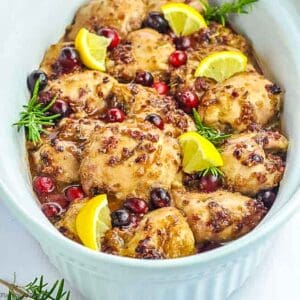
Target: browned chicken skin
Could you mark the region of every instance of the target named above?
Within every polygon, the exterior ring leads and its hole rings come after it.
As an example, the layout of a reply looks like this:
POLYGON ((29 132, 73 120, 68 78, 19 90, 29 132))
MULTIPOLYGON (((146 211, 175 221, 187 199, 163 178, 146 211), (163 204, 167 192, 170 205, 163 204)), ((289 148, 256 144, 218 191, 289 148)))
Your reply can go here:
POLYGON ((165 76, 169 69, 168 59, 171 53, 175 51, 174 46, 170 37, 166 35, 163 35, 152 29, 148 28, 144 28, 130 33, 122 43, 112 51, 107 64, 108 73, 116 78, 126 81, 130 81, 135 78, 136 72, 141 70, 151 72, 153 76, 157 78, 165 76))
POLYGON ((166 136, 158 129, 154 129, 150 124, 146 123, 138 124, 130 122, 121 124, 104 126, 95 131, 85 149, 80 169, 81 182, 84 189, 88 194, 93 194, 93 190, 96 190, 108 193, 112 193, 119 199, 124 201, 128 197, 138 197, 147 200, 151 189, 155 187, 163 187, 169 190, 179 168, 180 162, 180 150, 179 145, 176 139, 166 136))
POLYGON ((246 130, 252 125, 257 125, 262 127, 267 125, 275 118, 279 112, 281 101, 281 93, 276 91, 276 93, 271 93, 273 83, 266 79, 261 75, 255 72, 248 72, 236 75, 224 81, 219 83, 215 86, 207 91, 202 98, 198 110, 204 123, 208 125, 223 131, 230 130, 236 132, 240 132, 246 130))
POLYGON ((193 193, 174 190, 172 195, 177 207, 183 211, 187 217, 187 220, 194 234, 196 242, 201 243, 208 241, 217 242, 224 242, 233 240, 247 233, 255 227, 261 220, 265 214, 266 210, 262 203, 238 193, 232 193, 221 190, 210 194, 193 193))
POLYGON ((107 232, 103 242, 103 249, 123 256, 127 256, 137 258, 152 259, 173 258, 191 255, 195 253, 195 243, 193 234, 184 216, 176 208, 170 207, 155 210, 145 215, 137 227, 133 229, 113 229, 107 232))
POLYGON ((288 143, 285 137, 277 132, 266 132, 262 131, 257 133, 247 133, 237 134, 228 139, 221 148, 221 153, 224 163, 222 170, 224 173, 224 178, 227 185, 230 189, 252 196, 256 195, 259 191, 273 188, 277 186, 281 180, 284 172, 284 164, 282 158, 275 153, 284 152, 287 150, 288 143))
POLYGON ((108 0, 94 0, 87 3, 87 4, 80 8, 76 15, 74 22, 67 31, 65 37, 65 41, 74 41, 77 33, 83 27, 91 31, 95 32, 103 27, 110 27, 114 28, 123 36, 127 35, 130 32, 141 27, 142 22, 146 15, 146 7, 142 0, 116 0, 112 1, 108 0))

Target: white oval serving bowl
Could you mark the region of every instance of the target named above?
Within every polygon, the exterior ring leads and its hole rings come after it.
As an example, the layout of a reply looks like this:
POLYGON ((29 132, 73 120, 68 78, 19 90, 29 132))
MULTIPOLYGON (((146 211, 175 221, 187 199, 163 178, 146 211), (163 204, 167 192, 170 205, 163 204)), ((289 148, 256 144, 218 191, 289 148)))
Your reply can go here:
POLYGON ((1 200, 5 202, 15 215, 39 242, 44 251, 66 279, 77 288, 89 299, 130 300, 194 300, 198 299, 223 300, 244 283, 263 258, 272 234, 287 220, 298 207, 300 194, 295 193, 300 180, 300 131, 298 127, 300 116, 300 57, 298 53, 300 46, 300 2, 296 0, 260 0, 251 14, 233 19, 233 24, 252 41, 264 70, 268 76, 282 86, 286 91, 283 116, 284 128, 290 140, 287 169, 276 203, 264 221, 254 230, 246 236, 223 247, 207 253, 174 260, 154 261, 137 260, 93 252, 63 237, 48 221, 41 212, 32 191, 27 165, 23 134, 18 132, 11 126, 18 118, 18 113, 28 97, 25 81, 28 73, 37 68, 47 47, 56 42, 72 19, 77 8, 82 4, 82 0, 63 1, 59 0, 5 0, 0 2, 0 31, 1 35, 0 58, 0 99, 1 103, 0 118, 1 127, 0 134, 1 145, 0 150, 0 170, 1 200))

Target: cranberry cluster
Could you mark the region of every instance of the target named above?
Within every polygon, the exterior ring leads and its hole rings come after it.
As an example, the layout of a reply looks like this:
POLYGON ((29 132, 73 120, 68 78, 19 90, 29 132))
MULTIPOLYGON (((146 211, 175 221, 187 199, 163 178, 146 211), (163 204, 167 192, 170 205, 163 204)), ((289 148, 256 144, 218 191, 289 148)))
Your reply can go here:
POLYGON ((75 200, 81 199, 85 197, 85 195, 80 185, 76 185, 70 186, 65 189, 63 194, 55 192, 56 188, 55 182, 51 177, 43 176, 37 176, 33 181, 33 188, 42 203, 43 203, 41 208, 44 214, 49 218, 53 217, 58 216, 67 209, 70 203, 75 200))

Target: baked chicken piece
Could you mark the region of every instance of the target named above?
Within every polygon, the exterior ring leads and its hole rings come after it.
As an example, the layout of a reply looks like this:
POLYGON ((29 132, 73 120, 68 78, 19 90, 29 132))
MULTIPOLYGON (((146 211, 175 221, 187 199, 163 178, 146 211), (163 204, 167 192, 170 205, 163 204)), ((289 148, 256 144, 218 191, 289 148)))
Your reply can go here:
POLYGON ((248 129, 250 125, 266 126, 275 118, 279 112, 281 101, 281 91, 278 87, 258 73, 254 72, 247 72, 238 74, 224 81, 219 83, 215 86, 207 91, 202 98, 198 111, 204 123, 222 131, 229 131, 240 132, 248 129))
POLYGON ((133 229, 125 229, 115 228, 107 232, 102 242, 102 251, 108 252, 124 256, 147 259, 152 259, 175 258, 195 254, 195 243, 193 234, 185 218, 180 211, 173 207, 167 207, 165 208, 157 209, 145 215, 137 227, 133 229))
POLYGON ((115 85, 111 93, 106 100, 108 107, 118 107, 125 111, 128 118, 136 120, 137 123, 142 123, 154 114, 160 118, 161 118, 162 122, 160 129, 163 130, 166 135, 177 137, 187 131, 191 131, 195 130, 195 124, 191 117, 176 107, 176 103, 172 97, 162 96, 157 93, 154 89, 135 84, 118 84, 120 85, 115 85))
POLYGON ((155 129, 147 122, 139 124, 128 121, 121 124, 107 124, 106 126, 96 129, 85 148, 83 155, 83 159, 80 168, 80 176, 82 185, 85 192, 90 195, 94 193, 94 190, 112 194, 121 201, 125 201, 127 197, 137 197, 147 200, 151 189, 155 187, 161 187, 166 189, 170 189, 172 182, 178 171, 180 164, 180 148, 176 139, 166 136, 159 129, 155 129))
POLYGON ((114 84, 116 84, 116 80, 104 73, 90 70, 84 70, 86 71, 72 73, 63 75, 57 79, 49 81, 46 89, 41 94, 41 99, 45 98, 52 99, 54 96, 58 99, 63 100, 69 104, 73 112, 78 113, 84 113, 89 116, 100 113, 105 107, 105 103, 104 99, 109 95, 114 84))
POLYGON ((249 232, 259 223, 266 213, 266 209, 262 203, 238 193, 233 193, 222 190, 207 194, 196 193, 192 193, 181 190, 174 190, 172 194, 173 199, 177 207, 183 211, 187 217, 187 221, 194 234, 195 239, 197 243, 209 242, 225 242, 233 240, 249 232))
POLYGON ((97 32, 101 27, 108 27, 115 28, 124 38, 128 33, 141 27, 142 22, 146 14, 146 7, 142 0, 94 0, 87 3, 87 4, 81 7, 77 13, 73 24, 67 30, 65 37, 65 41, 74 41, 79 30, 83 27, 93 32, 97 32))
POLYGON ((200 50, 205 47, 210 46, 226 46, 234 48, 240 51, 252 59, 252 48, 248 41, 242 36, 237 33, 231 28, 225 27, 218 23, 214 22, 210 22, 207 28, 202 29, 191 36, 192 40, 192 46, 194 50, 200 50))
POLYGON ((59 183, 68 184, 78 182, 79 178, 79 169, 80 151, 77 146, 77 145, 72 142, 64 141, 56 139, 53 141, 44 141, 40 148, 35 151, 31 151, 31 158, 33 167, 38 173, 46 175, 51 177, 59 183))
MULTIPOLYGON (((162 6, 168 3, 176 3, 176 2, 180 3, 184 3, 188 4, 196 9, 201 12, 204 8, 204 5, 198 0, 171 0, 173 1, 167 0, 144 0, 145 5, 146 4, 148 12, 149 11, 160 11, 162 6)), ((207 1, 206 0, 202 1, 207 3, 207 1)))
POLYGON ((281 157, 274 153, 283 152, 287 151, 288 143, 287 139, 278 132, 264 132, 252 133, 247 133, 237 134, 228 139, 221 148, 221 154, 225 165, 221 168, 224 173, 225 182, 230 189, 252 196, 256 195, 259 191, 273 188, 277 186, 281 180, 284 172, 284 163, 281 157))
POLYGON ((66 141, 70 141, 78 143, 79 145, 87 142, 90 136, 95 130, 95 129, 104 125, 102 121, 96 119, 86 118, 72 118, 66 117, 61 120, 58 125, 56 136, 58 138, 66 141))
POLYGON ((144 28, 130 33, 122 43, 111 51, 107 65, 107 72, 116 78, 123 81, 128 82, 134 79, 137 71, 142 71, 140 70, 151 72, 155 78, 164 77, 169 69, 168 59, 171 53, 175 51, 174 46, 170 37, 166 35, 163 35, 152 29, 148 28, 144 28))

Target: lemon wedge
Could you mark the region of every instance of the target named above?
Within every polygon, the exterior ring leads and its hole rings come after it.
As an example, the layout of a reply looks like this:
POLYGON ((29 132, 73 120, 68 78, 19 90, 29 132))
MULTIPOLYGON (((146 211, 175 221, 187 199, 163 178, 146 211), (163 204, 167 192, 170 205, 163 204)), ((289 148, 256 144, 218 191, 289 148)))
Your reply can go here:
POLYGON ((169 3, 162 6, 161 8, 165 17, 173 31, 177 36, 185 36, 190 35, 196 32, 201 28, 206 28, 207 25, 203 17, 197 10, 190 6, 186 4, 182 3, 169 3))
POLYGON ((206 77, 211 78, 219 82, 223 81, 231 77, 237 73, 246 71, 248 59, 243 53, 236 51, 219 51, 221 52, 216 52, 209 55, 201 61, 195 73, 195 77, 206 77))
POLYGON ((223 166, 223 162, 222 158, 220 154, 213 144, 205 138, 199 134, 195 132, 188 132, 183 134, 179 137, 179 141, 181 148, 183 156, 183 169, 185 173, 191 174, 197 172, 202 171, 210 167, 216 167, 223 166))
POLYGON ((105 37, 96 35, 96 34, 89 32, 86 28, 81 28, 77 35, 75 39, 75 47, 79 54, 82 61, 84 65, 91 69, 101 71, 106 71, 105 61, 107 52, 107 49, 110 44, 111 40, 105 37))
POLYGON ((97 251, 101 250, 101 238, 104 236, 105 232, 111 228, 111 224, 110 211, 108 207, 108 203, 106 195, 102 194, 95 197, 88 201, 85 205, 79 212, 76 218, 76 228, 78 235, 85 246, 89 248, 97 251))

